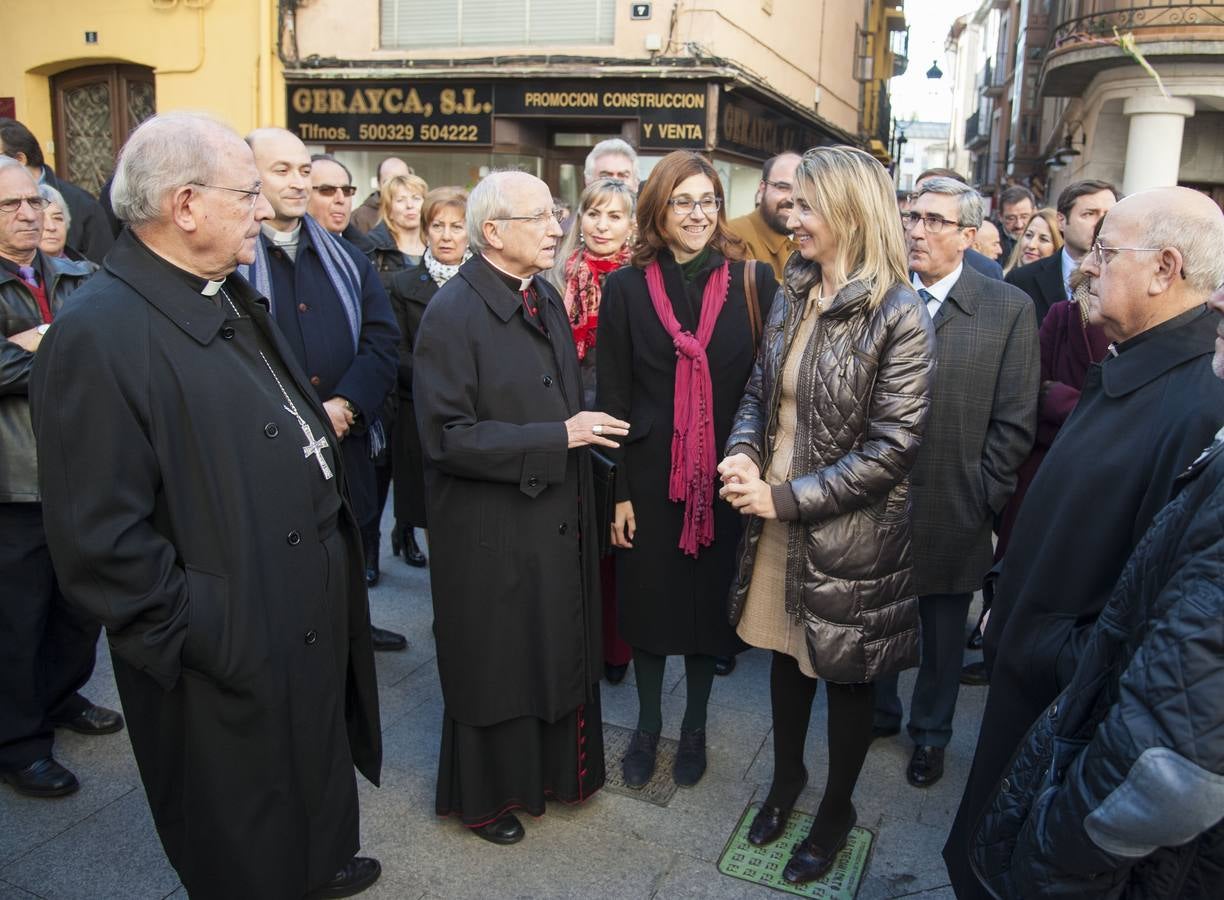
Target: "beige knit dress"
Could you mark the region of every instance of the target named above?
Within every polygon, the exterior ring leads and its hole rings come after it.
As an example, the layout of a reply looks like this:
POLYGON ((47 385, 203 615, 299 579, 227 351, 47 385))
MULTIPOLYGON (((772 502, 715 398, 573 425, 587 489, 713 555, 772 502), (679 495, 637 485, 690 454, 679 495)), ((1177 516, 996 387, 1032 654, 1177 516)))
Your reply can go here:
MULTIPOLYGON (((808 654, 805 628, 785 611, 785 584, 789 523, 765 519, 757 546, 752 578, 737 632, 741 639, 752 646, 782 652, 796 659, 803 674, 815 679, 816 675, 808 654)), ((779 484, 791 480, 797 419, 796 393, 802 360, 819 318, 819 284, 812 289, 781 374, 781 392, 776 435, 769 463, 763 478, 768 484, 779 484)))

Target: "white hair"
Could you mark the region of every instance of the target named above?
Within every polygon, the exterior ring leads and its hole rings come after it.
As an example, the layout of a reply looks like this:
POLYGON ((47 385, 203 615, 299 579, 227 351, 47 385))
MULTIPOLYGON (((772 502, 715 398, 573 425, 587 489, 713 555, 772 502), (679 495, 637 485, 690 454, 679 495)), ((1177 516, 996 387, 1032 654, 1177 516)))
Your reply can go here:
POLYGON ((144 121, 131 135, 120 152, 111 191, 112 208, 117 218, 136 229, 153 224, 163 216, 162 206, 166 196, 184 185, 195 183, 205 184, 214 181, 218 146, 226 137, 238 137, 229 127, 206 115, 187 112, 172 112, 156 115, 144 121))
MULTIPOLYGON (((6 155, 0 154, 0 171, 11 168, 19 168, 28 174, 28 170, 21 162, 14 158, 6 155)), ((33 175, 30 179, 33 180, 33 175)))
POLYGON ((619 138, 610 138, 596 144, 586 158, 584 166, 584 176, 586 181, 591 181, 595 175, 595 163, 602 156, 614 154, 623 155, 629 159, 636 175, 638 157, 633 147, 625 141, 619 138))
POLYGON ((55 188, 48 184, 43 183, 38 186, 38 192, 49 204, 58 206, 62 211, 65 229, 69 228, 71 224, 71 212, 62 194, 55 188))
POLYGON ((1141 244, 1147 247, 1177 249, 1182 257, 1182 272, 1188 286, 1197 293, 1211 294, 1224 285, 1224 224, 1224 215, 1206 215, 1196 210, 1179 210, 1171 203, 1160 215, 1148 217, 1143 226, 1141 244))
POLYGON ((933 177, 924 180, 912 199, 916 200, 926 194, 932 194, 953 196, 958 199, 958 216, 957 223, 962 227, 979 227, 984 217, 983 203, 980 194, 973 188, 963 183, 947 177, 933 177))
POLYGON ((513 176, 526 174, 518 170, 504 169, 490 172, 474 186, 468 197, 465 215, 469 244, 474 254, 482 253, 489 246, 483 234, 483 224, 487 221, 514 214, 505 195, 505 183, 513 176))

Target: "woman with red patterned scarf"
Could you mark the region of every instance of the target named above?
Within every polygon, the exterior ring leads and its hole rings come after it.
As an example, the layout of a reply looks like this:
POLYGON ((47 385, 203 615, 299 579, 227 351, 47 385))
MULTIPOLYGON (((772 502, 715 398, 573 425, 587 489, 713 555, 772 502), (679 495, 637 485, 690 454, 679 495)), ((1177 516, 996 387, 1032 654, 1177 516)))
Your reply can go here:
MULTIPOLYGON (((550 279, 562 294, 571 325, 581 369, 585 409, 594 409, 597 330, 603 285, 608 274, 628 263, 636 204, 635 192, 621 180, 601 179, 590 184, 581 196, 575 221, 557 253, 557 259, 565 261, 551 269, 550 279)), ((606 678, 610 684, 619 684, 624 678, 632 653, 630 646, 619 636, 617 620, 614 560, 609 556, 601 560, 601 590, 603 601, 603 640, 606 678)))

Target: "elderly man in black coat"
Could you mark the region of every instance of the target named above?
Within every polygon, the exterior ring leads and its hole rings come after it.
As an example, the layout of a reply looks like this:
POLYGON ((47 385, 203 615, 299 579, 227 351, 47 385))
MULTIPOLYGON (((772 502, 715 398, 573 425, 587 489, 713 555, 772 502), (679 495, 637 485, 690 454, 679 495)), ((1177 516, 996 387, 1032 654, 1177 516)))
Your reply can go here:
POLYGON ((991 686, 972 770, 944 855, 959 897, 986 896, 968 867, 966 844, 987 800, 1028 728, 1068 682, 1090 631, 1133 548, 1171 494, 1174 480, 1211 439, 1224 417, 1224 384, 1212 376, 1211 357, 1219 317, 1203 305, 1223 279, 1224 216, 1211 200, 1191 189, 1176 187, 1146 191, 1124 199, 1108 212, 1083 268, 1092 279, 1090 317, 1114 343, 1105 361, 1089 369, 1078 405, 1060 431, 1025 498, 1004 560, 985 634, 985 657, 991 672, 991 686))
MULTIPOLYGON (((260 128, 247 136, 262 178, 264 193, 275 213, 262 227, 253 264, 238 269, 270 303, 272 315, 327 412, 332 429, 340 440, 353 508, 362 529, 367 583, 373 587, 378 581, 379 508, 374 459, 385 446, 387 431, 381 416, 382 407, 395 382, 399 330, 388 298, 369 260, 356 247, 333 235, 306 212, 311 188, 312 160, 300 138, 283 128, 260 128)), ((377 627, 372 631, 375 650, 402 650, 408 645, 404 636, 377 627)))
MULTIPOLYGON (((906 773, 910 785, 930 787, 943 776, 945 748, 950 741, 963 659, 966 620, 972 597, 992 563, 992 522, 1008 502, 1017 483, 1017 470, 1029 453, 1035 437, 1040 368, 1036 323, 1030 300, 1019 290, 974 271, 963 257, 982 219, 982 199, 971 187, 946 177, 924 179, 905 220, 913 285, 934 320, 936 363, 927 431, 911 476, 913 499, 913 578, 920 601, 922 656, 911 703, 908 732, 915 745, 906 773)), ((902 712, 895 675, 876 682, 876 736, 896 734, 900 728, 902 712)))
POLYGON ((551 266, 562 234, 547 185, 522 172, 496 172, 487 177, 472 190, 467 207, 468 240, 476 253, 434 297, 424 314, 414 351, 414 399, 424 452, 438 664, 445 706, 436 806, 439 815, 456 815, 481 838, 504 845, 520 841, 525 832, 512 809, 542 815, 546 799, 582 802, 605 782, 598 682, 602 671, 597 531, 609 525, 596 522, 589 445, 617 446, 612 439, 627 434, 629 424, 598 412, 584 411, 577 354, 561 297, 538 273, 551 266))
POLYGON ((66 597, 105 624, 134 752, 162 844, 192 899, 339 897, 360 892, 379 876, 377 861, 353 856, 359 847, 356 767, 377 783, 381 761, 378 703, 358 528, 348 502, 338 445, 323 408, 260 297, 233 269, 252 259, 260 222, 271 215, 249 147, 225 127, 201 116, 180 113, 154 117, 138 127, 120 155, 113 193, 116 211, 127 224, 105 264, 58 317, 35 358, 31 394, 48 544, 66 597))

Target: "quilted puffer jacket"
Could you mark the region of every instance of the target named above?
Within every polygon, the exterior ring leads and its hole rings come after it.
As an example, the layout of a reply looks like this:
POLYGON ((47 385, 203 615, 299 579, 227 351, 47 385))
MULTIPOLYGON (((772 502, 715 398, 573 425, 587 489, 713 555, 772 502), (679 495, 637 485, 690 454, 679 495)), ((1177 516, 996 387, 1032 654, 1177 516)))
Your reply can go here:
POLYGON ((1224 893, 1224 624, 1224 429, 1215 443, 1178 481, 1180 494, 1161 512, 1135 550, 1090 636, 1071 683, 1028 733, 971 843, 971 863, 979 879, 998 897, 1153 898, 1220 898, 1224 893))
MULTIPOLYGON (((34 355, 6 338, 38 326, 42 320, 37 302, 28 286, 15 274, 0 265, 0 502, 37 502, 39 498, 34 436, 29 413, 28 386, 34 355)), ((57 312, 66 298, 98 268, 93 262, 46 257, 39 251, 34 266, 39 269, 52 311, 57 312)))
MULTIPOLYGON (((877 309, 868 309, 868 286, 859 280, 846 284, 820 314, 807 346, 794 346, 804 303, 820 272, 796 253, 787 263, 783 285, 771 308, 759 354, 726 445, 728 454, 746 452, 765 472, 773 449, 781 394, 780 376, 788 353, 803 353, 797 392, 799 403, 789 495, 777 506, 780 520, 790 518, 786 578, 786 612, 805 623, 809 654, 817 676, 839 683, 863 683, 918 664, 918 610, 911 577, 909 472, 914 463, 928 417, 933 366, 933 333, 928 316, 909 284, 895 284, 877 309)), ((749 588, 763 520, 754 517, 746 525, 729 602, 730 621, 738 623, 749 588)))

